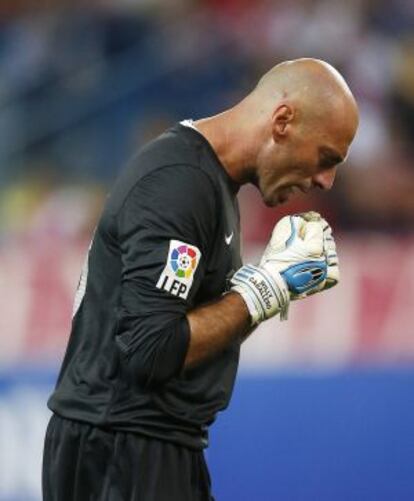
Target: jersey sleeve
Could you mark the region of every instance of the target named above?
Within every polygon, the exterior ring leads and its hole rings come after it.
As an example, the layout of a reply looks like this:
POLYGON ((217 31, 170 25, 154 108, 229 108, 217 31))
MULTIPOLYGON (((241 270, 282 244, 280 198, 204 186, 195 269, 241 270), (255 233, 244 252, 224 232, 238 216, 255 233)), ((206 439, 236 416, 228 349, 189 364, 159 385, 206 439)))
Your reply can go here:
POLYGON ((193 306, 193 299, 199 287, 205 272, 208 255, 211 250, 214 234, 216 211, 216 199, 214 186, 208 175, 196 167, 182 165, 159 168, 145 176, 132 189, 117 217, 118 238, 122 259, 121 282, 121 302, 119 312, 119 322, 116 340, 128 363, 131 376, 141 384, 163 383, 180 372, 187 351, 190 334, 186 313, 193 306))

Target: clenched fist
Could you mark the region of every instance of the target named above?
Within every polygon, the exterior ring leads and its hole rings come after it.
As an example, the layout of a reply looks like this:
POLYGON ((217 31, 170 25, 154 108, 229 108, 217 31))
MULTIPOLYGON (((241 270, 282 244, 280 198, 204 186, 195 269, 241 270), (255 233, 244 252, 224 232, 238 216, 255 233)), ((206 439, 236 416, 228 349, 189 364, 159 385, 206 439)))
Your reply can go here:
POLYGON ((258 266, 246 265, 239 269, 232 278, 232 290, 241 294, 249 310, 253 325, 280 313, 281 319, 286 319, 290 300, 300 299, 333 286, 338 282, 339 278, 338 260, 331 228, 325 220, 315 211, 283 217, 274 228, 270 241, 266 248, 258 266))

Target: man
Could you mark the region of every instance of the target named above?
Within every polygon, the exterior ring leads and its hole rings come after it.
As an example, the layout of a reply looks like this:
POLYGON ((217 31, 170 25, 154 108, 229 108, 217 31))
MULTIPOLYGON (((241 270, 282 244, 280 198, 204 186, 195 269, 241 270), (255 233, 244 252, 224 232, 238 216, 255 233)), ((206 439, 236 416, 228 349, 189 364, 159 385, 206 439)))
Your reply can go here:
POLYGON ((315 213, 284 218, 278 223, 259 266, 241 265, 237 193, 239 186, 250 181, 258 187, 265 203, 271 207, 283 202, 296 190, 331 189, 337 165, 344 160, 359 123, 356 103, 347 85, 335 69, 320 60, 302 59, 278 65, 262 78, 255 89, 235 107, 214 117, 175 126, 140 151, 126 171, 122 173, 110 195, 94 235, 77 292, 70 340, 55 391, 48 402, 53 415, 46 434, 43 471, 44 500, 211 501, 210 481, 202 450, 208 445, 207 430, 218 412, 228 405, 236 374, 241 342, 258 323, 279 313, 286 319, 290 299, 299 299, 333 285, 338 281, 337 257, 329 226, 315 213))

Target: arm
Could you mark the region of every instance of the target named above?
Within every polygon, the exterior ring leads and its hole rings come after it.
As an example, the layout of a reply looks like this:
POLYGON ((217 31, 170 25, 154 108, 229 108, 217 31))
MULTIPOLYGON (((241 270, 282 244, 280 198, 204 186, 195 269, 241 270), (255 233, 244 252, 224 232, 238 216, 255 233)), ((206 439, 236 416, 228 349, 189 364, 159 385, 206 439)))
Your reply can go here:
POLYGON ((191 337, 185 361, 185 367, 210 356, 238 337, 243 342, 253 331, 258 323, 280 313, 282 319, 286 319, 290 299, 300 299, 335 285, 339 279, 336 249, 329 225, 314 212, 283 218, 277 225, 258 267, 247 265, 238 270, 232 279, 233 287, 239 294, 230 293, 217 302, 192 311, 187 315, 190 325, 191 337))
POLYGON ((196 364, 222 350, 234 340, 238 338, 242 341, 248 334, 251 329, 251 322, 249 312, 244 301, 239 294, 231 292, 215 302, 202 306, 191 311, 187 315, 191 334, 188 348, 184 364, 185 368, 196 364))
MULTIPOLYGON (((127 377, 136 384, 146 387, 159 386, 181 373, 192 335, 187 313, 192 309, 193 300, 203 279, 206 269, 207 258, 215 232, 216 195, 214 187, 204 173, 193 167, 183 165, 166 167, 153 172, 140 180, 130 193, 117 217, 118 236, 122 260, 122 281, 118 328, 115 337, 127 377), (185 278, 176 275, 177 249, 180 254, 180 245, 186 245, 195 261, 195 269, 185 278)), ((202 335, 202 330, 196 328, 196 335, 202 335)))

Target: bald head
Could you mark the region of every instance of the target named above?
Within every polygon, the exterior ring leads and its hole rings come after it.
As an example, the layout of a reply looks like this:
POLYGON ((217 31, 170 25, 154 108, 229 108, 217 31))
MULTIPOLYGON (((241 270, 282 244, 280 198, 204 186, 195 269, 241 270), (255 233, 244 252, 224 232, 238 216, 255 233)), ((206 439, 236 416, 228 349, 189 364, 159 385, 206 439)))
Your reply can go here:
POLYGON ((335 68, 326 62, 318 59, 308 58, 303 58, 284 62, 275 66, 260 79, 256 88, 269 91, 278 89, 284 92, 306 92, 316 86, 321 86, 321 91, 334 90, 342 90, 343 93, 352 96, 351 92, 343 77, 335 68))
POLYGON ((309 58, 304 58, 285 62, 275 66, 261 78, 251 95, 262 103, 261 109, 271 111, 279 103, 290 103, 298 116, 305 123, 313 127, 316 121, 327 120, 333 124, 338 122, 342 124, 343 132, 348 132, 352 141, 358 124, 358 108, 354 97, 348 85, 340 73, 331 65, 321 60, 309 58))

